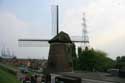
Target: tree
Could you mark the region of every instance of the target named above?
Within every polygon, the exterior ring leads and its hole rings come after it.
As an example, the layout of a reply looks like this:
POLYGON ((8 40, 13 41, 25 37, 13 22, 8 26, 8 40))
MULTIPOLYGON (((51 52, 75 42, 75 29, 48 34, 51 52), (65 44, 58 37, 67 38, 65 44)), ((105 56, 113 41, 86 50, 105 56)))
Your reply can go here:
POLYGON ((86 50, 82 50, 79 46, 78 51, 78 56, 77 63, 78 65, 77 66, 78 70, 84 70, 89 71, 93 71, 95 61, 96 61, 94 58, 93 53, 94 55, 94 51, 92 49, 90 50, 87 48, 84 49, 86 50))
POLYGON ((121 69, 124 67, 125 67, 125 56, 121 56, 121 58, 119 55, 116 59, 116 68, 121 69))
POLYGON ((77 61, 76 49, 75 44, 73 42, 72 51, 72 63, 73 69, 76 69, 76 63, 77 65, 76 59, 77 61))
POLYGON ((2 57, 0 57, 0 62, 2 62, 2 57))
POLYGON ((106 53, 101 51, 97 51, 92 48, 93 49, 88 49, 86 46, 85 50, 83 50, 80 48, 78 48, 78 52, 77 65, 77 70, 93 71, 106 71, 108 69, 113 67, 114 61, 112 59, 108 58, 106 53))

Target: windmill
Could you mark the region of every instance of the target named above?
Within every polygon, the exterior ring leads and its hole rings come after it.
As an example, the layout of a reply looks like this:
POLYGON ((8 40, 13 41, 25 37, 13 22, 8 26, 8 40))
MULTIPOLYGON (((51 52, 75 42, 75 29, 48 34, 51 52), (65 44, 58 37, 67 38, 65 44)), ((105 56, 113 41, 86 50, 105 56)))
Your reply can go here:
MULTIPOLYGON (((30 39, 26 38, 28 39, 18 39, 19 45, 21 47, 28 47, 26 46, 35 47, 33 46, 38 47, 48 47, 49 46, 48 41, 51 39, 30 39)), ((58 35, 59 31, 59 6, 57 5, 53 5, 52 8, 52 28, 53 36, 54 36, 58 35)), ((86 43, 90 41, 87 40, 83 40, 83 38, 78 36, 71 36, 71 38, 72 42, 79 43, 86 43)))
POLYGON ((55 11, 53 12, 52 10, 52 29, 54 37, 55 38, 47 39, 19 39, 18 42, 19 40, 19 45, 22 46, 33 46, 46 47, 44 46, 48 47, 48 45, 50 45, 49 56, 48 55, 47 67, 46 71, 49 73, 60 72, 69 72, 73 71, 73 59, 72 54, 73 56, 73 50, 75 50, 74 43, 85 43, 90 41, 86 40, 82 40, 84 39, 81 37, 75 36, 71 37, 73 36, 68 37, 70 36, 64 32, 59 32, 59 9, 58 5, 54 5, 52 9, 55 11))

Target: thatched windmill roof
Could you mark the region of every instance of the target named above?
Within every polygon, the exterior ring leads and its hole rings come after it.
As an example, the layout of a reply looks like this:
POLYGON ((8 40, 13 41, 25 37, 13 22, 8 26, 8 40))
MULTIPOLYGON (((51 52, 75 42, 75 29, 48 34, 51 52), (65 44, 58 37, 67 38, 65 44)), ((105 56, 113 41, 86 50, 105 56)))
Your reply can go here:
POLYGON ((61 32, 49 41, 49 43, 56 43, 54 42, 63 43, 72 43, 72 42, 68 34, 62 31, 61 32))

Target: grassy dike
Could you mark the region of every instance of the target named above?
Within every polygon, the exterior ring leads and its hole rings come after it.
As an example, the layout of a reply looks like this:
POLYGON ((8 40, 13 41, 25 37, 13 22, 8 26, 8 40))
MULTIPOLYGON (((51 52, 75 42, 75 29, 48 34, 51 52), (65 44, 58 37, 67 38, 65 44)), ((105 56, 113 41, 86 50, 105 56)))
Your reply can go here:
POLYGON ((10 67, 5 66, 7 65, 0 64, 0 83, 20 83, 20 81, 18 81, 16 77, 16 73, 15 70, 14 70, 10 67))
POLYGON ((20 83, 16 78, 16 76, 11 74, 10 73, 5 71, 1 69, 0 70, 0 83, 20 83))

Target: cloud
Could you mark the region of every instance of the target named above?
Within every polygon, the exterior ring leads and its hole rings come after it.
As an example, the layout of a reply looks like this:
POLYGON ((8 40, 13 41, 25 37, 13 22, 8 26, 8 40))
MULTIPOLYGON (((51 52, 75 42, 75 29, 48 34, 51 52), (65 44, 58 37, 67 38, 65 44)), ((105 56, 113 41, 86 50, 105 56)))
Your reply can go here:
MULTIPOLYGON (((124 45, 125 45, 123 41, 125 41, 124 39, 125 35, 125 0, 81 0, 75 1, 71 0, 67 1, 68 0, 64 0, 56 3, 60 3, 60 30, 61 30, 65 31, 71 35, 76 35, 80 36, 82 33, 82 22, 83 12, 87 13, 86 14, 87 25, 90 39, 90 46, 94 47, 94 48, 106 51, 109 55, 110 57, 114 58, 119 55, 123 55, 124 53, 124 45)), ((18 45, 17 39, 20 38, 20 34, 23 35, 24 38, 32 37, 33 38, 40 38, 42 37, 39 33, 47 32, 49 30, 46 28, 46 25, 43 26, 43 25, 26 22, 25 21, 20 19, 14 14, 13 13, 0 11, 0 39, 1 37, 0 41, 1 43, 5 43, 7 46, 8 47, 13 48, 19 57, 29 57, 27 56, 34 58, 45 56, 49 55, 48 54, 48 49, 34 48, 18 48, 17 43, 18 45), (32 36, 27 35, 25 34, 29 34, 32 36), (38 32, 38 33, 36 36, 35 34, 38 32)))
POLYGON ((0 43, 2 49, 3 47, 11 49, 11 51, 15 51, 13 52, 17 51, 18 47, 18 40, 17 42, 18 38, 18 36, 21 29, 22 31, 22 29, 27 27, 27 24, 22 21, 18 19, 17 18, 14 14, 7 12, 0 11, 0 39, 1 37, 0 42, 0 43))
POLYGON ((87 10, 88 20, 89 20, 88 23, 90 28, 92 28, 91 31, 91 36, 93 37, 93 41, 92 39, 91 41, 94 46, 95 47, 99 49, 101 49, 107 51, 109 53, 110 57, 115 58, 116 56, 120 56, 124 54, 124 51, 123 51, 125 48, 123 47, 125 44, 125 43, 120 41, 124 41, 125 35, 125 15, 124 17, 125 11, 125 1, 123 0, 98 0, 97 2, 93 3, 90 4, 86 10, 87 10), (121 46, 122 44, 122 48, 121 46))
POLYGON ((17 16, 12 13, 8 12, 2 12, 4 11, 0 12, 0 44, 1 48, 0 46, 1 50, 3 47, 8 48, 9 48, 11 52, 14 52, 17 57, 24 58, 42 58, 44 56, 46 58, 47 58, 48 52, 48 48, 42 49, 39 47, 34 48, 32 47, 18 47, 18 39, 19 39, 21 34, 28 33, 29 28, 33 28, 32 27, 31 23, 25 22, 16 17, 17 16))
MULTIPOLYGON (((63 17, 62 28, 63 26, 62 30, 64 30, 72 35, 81 35, 82 25, 82 13, 85 12, 86 14, 87 25, 90 39, 90 45, 95 48, 103 50, 109 53, 109 56, 113 58, 119 55, 124 54, 120 51, 118 50, 114 52, 112 51, 111 52, 109 51, 111 48, 115 50, 117 49, 121 49, 120 45, 114 45, 116 44, 120 44, 117 42, 122 41, 124 41, 125 33, 125 1, 123 0, 96 0, 92 2, 91 3, 90 1, 88 5, 79 5, 79 7, 75 8, 71 8, 63 11, 65 12, 63 17)), ((120 42, 123 44, 124 46, 124 42, 120 42)))
POLYGON ((29 27, 27 26, 29 25, 24 22, 18 19, 17 18, 16 16, 8 12, 0 12, 0 34, 2 35, 0 35, 2 39, 1 38, 1 42, 5 42, 11 45, 13 43, 14 45, 14 42, 8 41, 10 40, 14 40, 18 38, 19 32, 25 28, 29 27))

